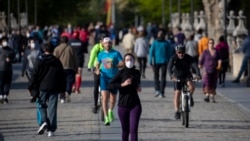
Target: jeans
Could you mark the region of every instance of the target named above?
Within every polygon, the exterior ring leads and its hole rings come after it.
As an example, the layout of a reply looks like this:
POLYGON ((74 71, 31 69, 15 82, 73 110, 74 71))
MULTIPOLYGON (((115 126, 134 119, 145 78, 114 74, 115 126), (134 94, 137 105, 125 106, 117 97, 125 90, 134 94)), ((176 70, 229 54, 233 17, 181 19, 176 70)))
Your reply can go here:
POLYGON ((76 74, 74 70, 70 69, 65 69, 67 70, 64 70, 66 78, 66 84, 67 82, 66 87, 66 92, 70 95, 72 92, 72 87, 75 82, 75 76, 76 74))
MULTIPOLYGON (((70 69, 65 69, 64 72, 66 79, 66 91, 70 96, 72 92, 73 83, 74 85, 75 82, 75 76, 76 74, 74 70, 70 69)), ((60 99, 65 99, 65 93, 60 93, 60 99)))
POLYGON ((164 95, 166 83, 167 66, 167 63, 165 64, 155 64, 153 68, 154 70, 154 84, 155 90, 160 92, 163 96, 164 95), (161 78, 160 75, 160 69, 161 71, 161 78), (160 82, 159 78, 160 76, 161 80, 160 82))
POLYGON ((236 80, 240 80, 241 77, 245 70, 246 71, 248 67, 248 59, 250 59, 250 57, 244 56, 242 62, 240 70, 236 78, 236 80))
POLYGON ((146 65, 147 67, 146 63, 147 65, 147 57, 138 57, 137 60, 139 65, 139 69, 142 75, 145 75, 146 65))
MULTIPOLYGON (((40 115, 41 117, 39 122, 42 123, 47 122, 48 126, 48 131, 50 131, 54 132, 57 128, 57 111, 58 95, 59 94, 55 93, 41 91, 40 92, 38 100, 38 104, 37 105, 40 112, 40 115), (48 105, 47 103, 48 100, 48 105)), ((39 120, 39 117, 38 118, 39 120)))
POLYGON ((118 109, 118 114, 120 121, 122 129, 122 141, 129 141, 129 133, 130 135, 130 141, 138 141, 138 129, 140 117, 142 112, 142 108, 140 104, 133 107, 134 108, 123 107, 119 106, 118 109))
POLYGON ((8 96, 9 94, 10 89, 12 80, 12 76, 13 72, 11 71, 0 71, 0 95, 4 95, 8 96))

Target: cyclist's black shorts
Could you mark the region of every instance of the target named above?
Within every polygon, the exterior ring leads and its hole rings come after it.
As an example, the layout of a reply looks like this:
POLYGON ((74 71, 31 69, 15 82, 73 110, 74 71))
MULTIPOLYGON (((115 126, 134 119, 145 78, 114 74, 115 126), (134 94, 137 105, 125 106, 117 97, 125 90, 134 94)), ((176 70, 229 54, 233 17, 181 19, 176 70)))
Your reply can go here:
MULTIPOLYGON (((180 90, 181 92, 183 85, 187 82, 182 82, 184 81, 180 82, 174 82, 174 90, 180 90)), ((192 76, 190 76, 185 79, 180 79, 183 80, 188 80, 186 81, 191 80, 192 80, 192 76)))

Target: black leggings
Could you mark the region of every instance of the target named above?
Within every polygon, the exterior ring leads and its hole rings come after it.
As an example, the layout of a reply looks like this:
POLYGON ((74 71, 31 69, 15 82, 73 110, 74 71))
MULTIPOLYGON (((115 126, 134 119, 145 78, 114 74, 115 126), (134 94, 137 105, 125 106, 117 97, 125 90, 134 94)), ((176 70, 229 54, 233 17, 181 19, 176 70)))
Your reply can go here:
POLYGON ((219 73, 219 84, 225 83, 225 80, 226 74, 229 64, 228 62, 223 62, 222 64, 222 68, 220 72, 219 73))
POLYGON ((97 75, 95 72, 94 75, 94 89, 93 93, 94 99, 94 106, 97 107, 97 106, 98 102, 97 104, 98 100, 99 93, 100 79, 100 75, 97 75))

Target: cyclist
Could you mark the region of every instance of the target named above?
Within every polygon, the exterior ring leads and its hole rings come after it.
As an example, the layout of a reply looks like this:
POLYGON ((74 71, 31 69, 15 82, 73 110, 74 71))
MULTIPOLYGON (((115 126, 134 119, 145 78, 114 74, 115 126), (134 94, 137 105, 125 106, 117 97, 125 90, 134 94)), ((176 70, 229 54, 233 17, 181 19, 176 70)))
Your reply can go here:
MULTIPOLYGON (((88 65, 88 71, 89 71, 93 70, 97 61, 97 57, 100 52, 104 50, 104 48, 102 42, 102 41, 104 37, 108 37, 108 35, 104 34, 100 34, 99 37, 98 36, 100 42, 94 45, 95 46, 91 49, 88 65)), ((97 106, 98 102, 99 91, 100 79, 100 75, 97 75, 95 72, 94 75, 94 89, 93 93, 94 99, 94 106, 92 110, 93 113, 96 114, 98 110, 98 104, 97 106)))
POLYGON ((193 68, 196 71, 192 72, 196 74, 195 75, 194 77, 197 79, 199 79, 201 78, 200 71, 197 64, 192 58, 191 56, 185 53, 185 46, 182 44, 178 44, 175 46, 176 54, 171 57, 169 62, 168 71, 171 79, 175 81, 174 84, 174 105, 176 113, 175 112, 175 117, 176 119, 180 119, 179 105, 180 105, 179 100, 180 102, 180 97, 181 93, 182 85, 183 82, 178 82, 175 80, 187 80, 187 83, 191 97, 190 100, 190 105, 192 106, 195 104, 194 103, 192 95, 195 89, 195 85, 194 84, 191 80, 193 76, 191 69, 193 68))
POLYGON ((115 105, 116 101, 116 97, 117 91, 116 89, 110 89, 109 90, 108 85, 110 81, 115 75, 118 71, 118 68, 122 68, 124 63, 123 62, 121 54, 117 51, 113 49, 112 48, 112 43, 110 38, 109 37, 105 37, 103 40, 104 51, 100 52, 98 55, 98 57, 96 67, 96 73, 97 75, 101 74, 100 77, 100 83, 102 98, 102 104, 104 115, 104 124, 106 125, 110 125, 110 121, 111 122, 114 120, 113 109, 115 105), (108 107, 108 101, 110 98, 110 104, 108 107), (109 106, 109 110, 108 108, 109 106))

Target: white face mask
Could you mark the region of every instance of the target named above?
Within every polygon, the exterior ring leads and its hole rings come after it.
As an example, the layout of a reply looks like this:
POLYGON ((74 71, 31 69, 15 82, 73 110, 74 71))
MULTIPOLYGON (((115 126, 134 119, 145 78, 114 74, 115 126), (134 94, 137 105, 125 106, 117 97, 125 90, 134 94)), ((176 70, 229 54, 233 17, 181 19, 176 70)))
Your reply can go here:
POLYGON ((5 40, 3 43, 2 41, 2 46, 5 47, 7 46, 7 42, 5 40))
POLYGON ((131 61, 126 61, 125 64, 127 68, 132 68, 134 65, 135 64, 131 61))
POLYGON ((35 44, 33 43, 30 44, 31 49, 34 49, 35 48, 35 44))

